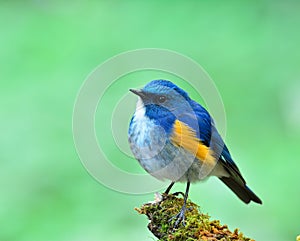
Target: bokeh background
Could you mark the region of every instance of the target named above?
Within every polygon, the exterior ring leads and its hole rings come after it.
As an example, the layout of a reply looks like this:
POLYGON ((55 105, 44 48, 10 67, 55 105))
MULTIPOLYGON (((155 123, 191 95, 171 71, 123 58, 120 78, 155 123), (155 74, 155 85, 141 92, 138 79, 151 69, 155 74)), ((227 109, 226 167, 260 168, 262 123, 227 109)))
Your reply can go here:
MULTIPOLYGON (((0 1, 0 130, 0 185, 1 189, 0 206, 0 241, 11 241, 54 240, 58 241, 137 240, 153 240, 153 235, 146 229, 147 219, 137 214, 133 209, 145 202, 153 199, 153 194, 137 195, 123 194, 109 189, 95 181, 83 167, 75 150, 72 133, 72 112, 76 96, 87 75, 98 65, 109 58, 124 51, 148 47, 170 49, 189 56, 203 66, 213 79, 222 97, 227 115, 227 130, 226 141, 236 161, 252 189, 263 199, 263 205, 244 205, 224 185, 214 178, 191 187, 190 198, 201 206, 201 210, 229 225, 231 229, 238 227, 247 235, 257 240, 294 240, 300 233, 300 187, 299 183, 300 129, 300 13, 300 1, 154 1, 150 2, 138 1, 34 1, 0 1)), ((167 77, 163 74, 147 72, 136 78, 132 75, 115 87, 105 100, 110 104, 97 111, 103 113, 111 111, 111 106, 128 91, 127 86, 140 86, 149 81, 149 77, 167 77)), ((113 163, 122 169, 133 172, 144 173, 138 163, 120 151, 115 143, 109 139, 106 149, 113 163)), ((119 121, 127 124, 136 99, 132 96, 132 105, 123 110, 127 117, 119 121)), ((98 139, 101 139, 101 114, 96 118, 98 139)), ((201 98, 187 87, 193 97, 201 102, 201 98)), ((178 184, 174 190, 183 190, 184 185, 178 184)), ((120 131, 126 141, 126 130, 120 131)))

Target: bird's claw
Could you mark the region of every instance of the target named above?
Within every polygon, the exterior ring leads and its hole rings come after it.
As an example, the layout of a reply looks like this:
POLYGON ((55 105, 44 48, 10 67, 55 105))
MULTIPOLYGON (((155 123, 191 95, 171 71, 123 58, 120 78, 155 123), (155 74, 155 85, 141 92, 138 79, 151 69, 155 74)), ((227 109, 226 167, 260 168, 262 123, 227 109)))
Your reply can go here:
POLYGON ((184 227, 186 226, 185 218, 185 214, 186 208, 182 208, 178 214, 170 218, 169 221, 170 223, 173 219, 177 219, 176 220, 174 224, 174 228, 177 228, 181 222, 184 227))
POLYGON ((186 226, 185 217, 185 215, 186 211, 190 211, 194 208, 193 207, 185 208, 187 207, 182 207, 182 208, 178 214, 172 217, 168 220, 170 222, 175 219, 176 219, 175 223, 174 224, 174 228, 177 228, 181 222, 184 227, 186 226))

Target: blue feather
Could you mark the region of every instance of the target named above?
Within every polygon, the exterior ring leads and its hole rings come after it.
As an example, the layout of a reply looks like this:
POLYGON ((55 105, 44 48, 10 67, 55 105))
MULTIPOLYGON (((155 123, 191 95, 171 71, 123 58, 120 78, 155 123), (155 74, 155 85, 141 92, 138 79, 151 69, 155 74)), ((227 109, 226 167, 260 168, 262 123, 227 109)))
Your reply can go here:
POLYGON ((147 116, 152 120, 158 125, 164 128, 165 132, 169 135, 170 135, 173 127, 173 123, 175 122, 176 118, 171 112, 164 107, 153 104, 149 104, 146 106, 146 110, 145 115, 147 116))
POLYGON ((222 138, 217 131, 212 118, 206 109, 201 105, 195 101, 190 98, 186 92, 171 82, 166 80, 154 80, 145 85, 144 90, 149 93, 158 94, 167 94, 170 90, 170 89, 174 90, 188 102, 188 104, 191 108, 191 110, 183 110, 175 115, 171 111, 161 105, 151 104, 146 105, 146 114, 149 118, 153 120, 159 125, 165 129, 166 133, 170 135, 172 131, 173 125, 176 119, 186 124, 193 129, 195 133, 197 138, 205 145, 209 147, 213 145, 212 147, 219 156, 220 161, 226 166, 231 169, 238 174, 242 178, 239 170, 232 158, 229 151, 222 138))
POLYGON ((187 93, 188 92, 186 92, 174 84, 170 81, 166 80, 154 80, 145 85, 143 89, 149 91, 153 90, 154 92, 158 92, 163 89, 164 86, 166 90, 172 89, 174 90, 187 100, 189 100, 190 99, 187 93))

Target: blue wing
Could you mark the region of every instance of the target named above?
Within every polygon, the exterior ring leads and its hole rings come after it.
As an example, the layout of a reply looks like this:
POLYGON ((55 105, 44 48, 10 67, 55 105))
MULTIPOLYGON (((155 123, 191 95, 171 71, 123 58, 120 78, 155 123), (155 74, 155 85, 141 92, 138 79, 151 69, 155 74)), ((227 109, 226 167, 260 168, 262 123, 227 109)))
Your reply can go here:
POLYGON ((212 149, 216 152, 219 157, 219 161, 228 169, 229 169, 230 173, 235 175, 241 179, 244 183, 244 180, 237 166, 233 160, 228 149, 219 133, 218 132, 215 126, 213 119, 205 108, 196 102, 190 99, 190 104, 194 112, 195 113, 190 113, 184 112, 180 114, 177 118, 181 121, 185 123, 189 126, 195 131, 196 135, 204 144, 212 149))
POLYGON ((180 113, 177 117, 179 120, 185 123, 191 127, 195 132, 196 133, 196 137, 202 141, 206 146, 209 146, 211 137, 211 130, 213 122, 213 121, 206 109, 196 102, 192 100, 190 100, 190 104, 193 110, 193 113, 185 112, 180 113))
POLYGON ((197 137, 216 154, 216 157, 220 163, 228 173, 230 177, 219 177, 240 199, 246 203, 253 201, 257 203, 262 204, 262 202, 258 196, 248 187, 237 166, 233 160, 228 149, 216 128, 212 118, 209 114, 206 109, 196 102, 191 100, 190 104, 194 111, 194 113, 181 113, 178 118, 181 121, 185 123, 189 126, 194 129, 197 137))

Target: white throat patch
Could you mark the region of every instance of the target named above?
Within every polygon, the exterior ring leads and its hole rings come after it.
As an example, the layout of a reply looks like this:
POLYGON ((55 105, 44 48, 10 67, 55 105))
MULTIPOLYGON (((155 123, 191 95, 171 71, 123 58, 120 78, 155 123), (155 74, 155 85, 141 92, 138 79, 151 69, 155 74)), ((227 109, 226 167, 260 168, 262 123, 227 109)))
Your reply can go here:
POLYGON ((143 102, 141 98, 139 96, 138 99, 136 106, 135 117, 136 119, 140 119, 140 120, 144 118, 145 118, 145 107, 143 102))

